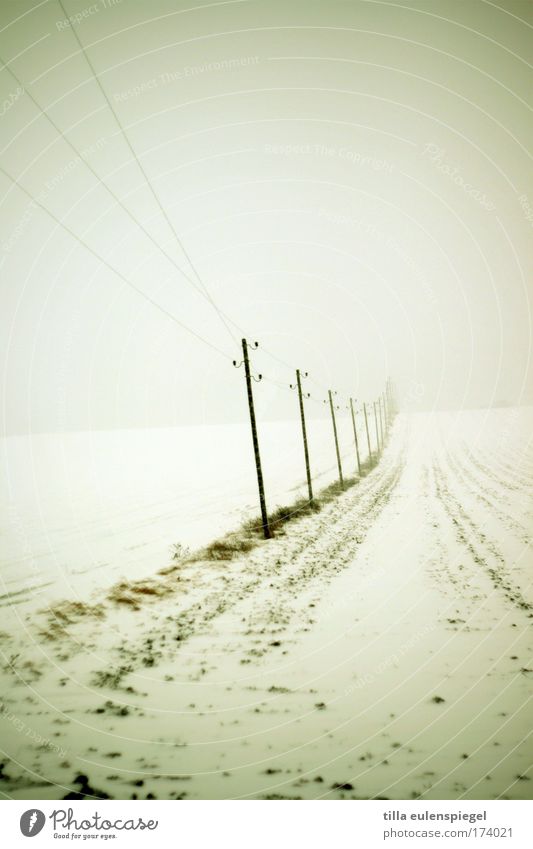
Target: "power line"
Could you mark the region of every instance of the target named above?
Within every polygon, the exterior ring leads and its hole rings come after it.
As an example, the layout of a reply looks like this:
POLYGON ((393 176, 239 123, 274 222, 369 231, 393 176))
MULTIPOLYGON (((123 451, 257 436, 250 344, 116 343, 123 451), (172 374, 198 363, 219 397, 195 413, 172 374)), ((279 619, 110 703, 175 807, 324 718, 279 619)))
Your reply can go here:
MULTIPOLYGON (((119 204, 159 249, 200 293, 207 298, 223 323, 235 344, 238 344, 235 336, 229 327, 229 323, 234 326, 242 335, 246 336, 246 331, 236 322, 218 307, 207 288, 160 200, 121 122, 105 89, 102 84, 94 66, 89 57, 77 33, 75 25, 71 30, 97 85, 109 108, 120 131, 131 153, 135 160, 144 180, 166 221, 179 247, 186 258, 202 289, 199 289, 191 279, 183 270, 161 247, 107 186, 103 184, 119 204)), ((296 368, 262 345, 260 349, 273 359, 293 372, 296 368)), ((62 0, 57 0, 66 17, 67 15, 62 0)), ((86 163, 91 172, 102 182, 91 166, 86 163)), ((67 141, 61 130, 54 124, 55 129, 67 141)), ((79 155, 72 144, 68 142, 73 150, 79 155)), ((44 113, 49 120, 53 123, 48 115, 44 113)), ((322 389, 326 389, 315 382, 322 389)))
MULTIPOLYGON (((296 371, 296 367, 288 363, 282 358, 268 349, 261 343, 259 350, 288 369, 292 372, 296 371)), ((308 378, 313 381, 317 387, 327 393, 327 388, 321 384, 317 382, 313 377, 308 378)), ((270 378, 266 378, 269 382, 277 384, 280 388, 284 389, 289 388, 284 384, 282 384, 270 378)))
POLYGON ((179 271, 201 296, 206 297, 205 293, 201 291, 187 273, 159 243, 110 187, 100 176, 56 123, 26 87, 7 63, 0 56, 0 61, 9 72, 18 85, 22 87, 29 98, 58 134, 81 161, 98 182, 109 194, 117 204, 139 228, 150 241, 173 266, 179 271))
MULTIPOLYGON (((197 292, 208 300, 215 310, 231 336, 233 342, 237 341, 227 324, 231 324, 243 334, 246 332, 229 316, 218 307, 207 289, 161 203, 129 139, 120 122, 91 62, 86 53, 76 33, 72 27, 77 42, 105 100, 126 143, 139 168, 144 180, 166 220, 178 244, 195 274, 202 289, 195 282, 165 249, 159 243, 104 180, 100 176, 37 100, 7 63, 0 56, 0 61, 9 72, 18 85, 22 87, 29 98, 42 115, 106 191, 156 248, 193 287, 197 292)), ((261 344, 261 350, 272 359, 293 372, 295 367, 261 344)), ((326 388, 311 378, 317 387, 326 388)), ((279 388, 286 389, 284 385, 277 383, 279 388)), ((274 379, 266 378, 269 382, 276 383, 274 379)), ((62 2, 58 1, 66 16, 62 2)))
POLYGON ((23 185, 0 165, 0 171, 29 198, 34 205, 41 209, 67 233, 113 273, 121 279, 125 284, 184 330, 215 351, 225 358, 231 361, 232 357, 179 319, 172 313, 156 301, 125 276, 121 271, 113 266, 83 239, 72 230, 59 218, 30 193, 23 185))
MULTIPOLYGON (((91 61, 77 33, 76 26, 72 25, 71 30, 98 87, 102 94, 143 177, 145 182, 168 225, 178 245, 185 257, 198 281, 199 286, 187 277, 189 281, 211 304, 236 345, 237 341, 229 326, 230 319, 221 311, 213 299, 187 251, 151 182, 127 134, 124 129, 91 61)), ((68 17, 62 1, 57 0, 65 16, 68 17)))
MULTIPOLYGON (((234 343, 238 342, 229 327, 230 323, 244 335, 245 331, 229 316, 220 309, 212 297, 187 251, 152 184, 122 124, 76 31, 75 27, 71 27, 74 37, 100 91, 105 100, 119 130, 131 153, 145 182, 179 246, 197 279, 198 285, 159 243, 94 169, 31 93, 27 89, 7 63, 0 59, 5 67, 40 112, 69 147, 117 204, 139 228, 156 248, 193 287, 199 294, 206 298, 214 309, 230 335, 234 343)), ((230 360, 230 357, 195 331, 191 329, 126 278, 120 271, 112 266, 43 205, 35 200, 19 181, 10 176, 7 171, 1 169, 8 178, 30 197, 32 201, 46 212, 66 231, 135 291, 188 332, 230 360)), ((295 367, 262 345, 261 349, 268 356, 292 372, 295 367)), ((270 378, 264 378, 282 389, 291 390, 283 384, 270 378)), ((57 0, 63 12, 67 16, 62 0, 57 0)), ((326 389, 313 378, 310 379, 321 389, 326 389)))

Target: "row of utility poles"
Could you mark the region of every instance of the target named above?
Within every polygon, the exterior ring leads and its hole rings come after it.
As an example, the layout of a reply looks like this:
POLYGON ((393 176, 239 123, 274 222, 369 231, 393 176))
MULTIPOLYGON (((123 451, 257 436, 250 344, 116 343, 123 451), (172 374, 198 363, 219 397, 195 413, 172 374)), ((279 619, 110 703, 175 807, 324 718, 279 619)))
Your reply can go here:
MULTIPOLYGON (((362 408, 364 419, 368 456, 366 464, 361 461, 359 437, 354 406, 354 399, 349 398, 349 407, 353 429, 356 465, 359 477, 376 465, 384 447, 390 426, 397 411, 394 390, 392 381, 388 378, 384 390, 377 399, 370 404, 363 403, 362 408), (369 416, 373 410, 374 420, 376 451, 372 450, 371 444, 369 416)), ((244 366, 249 411, 260 503, 262 526, 265 539, 269 539, 271 535, 268 518, 253 395, 252 381, 260 382, 262 375, 254 376, 250 367, 249 348, 258 349, 257 341, 250 345, 243 337, 242 342, 243 359, 241 363, 233 362, 235 367, 244 366)), ((291 385, 291 389, 296 389, 298 397, 309 502, 314 501, 304 404, 304 399, 311 396, 302 390, 302 378, 308 377, 307 373, 296 369, 296 383, 291 385)), ((337 393, 328 389, 328 398, 323 401, 329 405, 331 415, 340 487, 344 487, 344 480, 337 428, 336 413, 340 408, 334 401, 334 397, 337 393)))

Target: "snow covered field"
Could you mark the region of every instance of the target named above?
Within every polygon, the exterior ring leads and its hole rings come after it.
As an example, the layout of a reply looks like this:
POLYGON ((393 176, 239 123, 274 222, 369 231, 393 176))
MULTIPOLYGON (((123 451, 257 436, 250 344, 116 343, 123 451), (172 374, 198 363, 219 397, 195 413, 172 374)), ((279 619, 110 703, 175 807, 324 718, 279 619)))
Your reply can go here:
MULTIPOLYGON (((85 596, 88 591, 125 579, 151 574, 168 563, 173 543, 195 548, 239 525, 242 519, 259 514, 256 479, 249 424, 236 425, 15 436, 1 441, 0 511, 4 518, 0 556, 0 606, 31 605, 44 599, 85 596)), ((304 461, 299 420, 260 424, 260 440, 269 509, 306 494, 304 461)), ((317 490, 335 479, 337 471, 331 421, 327 418, 308 421, 312 469, 317 490)), ((351 419, 339 418, 339 435, 346 473, 354 475, 355 460, 351 419)), ((357 416, 362 460, 369 452, 361 413, 357 416)), ((371 418, 371 448, 375 449, 375 426, 371 418)))
MULTIPOLYGON (((117 506, 119 531, 108 552, 123 552, 129 526, 132 545, 145 543, 150 552, 126 587, 112 587, 118 573, 108 564, 91 597, 83 596, 78 579, 62 597, 91 603, 44 606, 44 595, 4 610, 18 620, 2 632, 3 671, 0 728, 5 757, 0 774, 0 791, 14 798, 61 798, 73 793, 129 798, 531 798, 533 745, 530 737, 533 670, 531 627, 533 616, 531 537, 533 526, 532 408, 400 416, 379 466, 319 513, 288 524, 285 534, 234 560, 171 563, 167 547, 173 542, 196 544, 205 538, 204 526, 216 533, 236 523, 242 507, 255 511, 253 476, 220 473, 215 486, 196 491, 185 507, 173 485, 175 468, 170 464, 162 483, 154 473, 154 493, 168 487, 168 504, 159 507, 159 525, 149 510, 157 507, 132 484, 130 503, 117 506), (220 509, 222 491, 236 496, 223 513, 220 509)), ((61 539, 54 565, 65 566, 78 540, 59 508, 42 503, 43 515, 34 517, 35 536, 27 533, 35 491, 29 490, 26 503, 18 493, 19 549, 42 533, 42 582, 61 539)), ((110 481, 101 479, 100 525, 94 497, 85 507, 86 566, 96 547, 91 528, 112 527, 110 481)), ((279 455, 279 501, 294 487, 300 455, 290 449, 279 455)), ((90 458, 72 479, 72 512, 82 520, 84 484, 92 480, 90 458)), ((10 573, 5 553, 2 565, 14 587, 26 577, 20 565, 10 573)), ((154 461, 148 453, 131 472, 132 478, 154 461)), ((331 462, 331 435, 328 429, 324 468, 331 462)), ((56 457, 61 488, 66 473, 56 457)))

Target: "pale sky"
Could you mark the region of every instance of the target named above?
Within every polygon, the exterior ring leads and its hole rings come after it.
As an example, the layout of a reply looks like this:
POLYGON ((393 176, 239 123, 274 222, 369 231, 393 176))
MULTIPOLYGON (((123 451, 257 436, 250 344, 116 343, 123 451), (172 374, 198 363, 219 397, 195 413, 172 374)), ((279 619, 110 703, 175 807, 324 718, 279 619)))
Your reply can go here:
POLYGON ((240 421, 246 415, 243 374, 232 368, 243 334, 261 344, 253 365, 268 378, 254 389, 261 419, 282 419, 294 416, 294 366, 311 373, 309 414, 326 414, 320 402, 329 387, 362 400, 375 398, 391 375, 406 408, 431 409, 533 403, 531 360, 531 248, 533 232, 532 106, 533 4, 527 0, 429 0, 425 2, 248 0, 214 3, 168 0, 64 1, 65 13, 57 1, 0 0, 1 116, 0 358, 4 433, 240 421), (75 37, 74 28, 120 122, 120 128, 75 37), (146 184, 146 174, 172 227, 146 184), (222 320, 213 303, 234 323, 222 320))

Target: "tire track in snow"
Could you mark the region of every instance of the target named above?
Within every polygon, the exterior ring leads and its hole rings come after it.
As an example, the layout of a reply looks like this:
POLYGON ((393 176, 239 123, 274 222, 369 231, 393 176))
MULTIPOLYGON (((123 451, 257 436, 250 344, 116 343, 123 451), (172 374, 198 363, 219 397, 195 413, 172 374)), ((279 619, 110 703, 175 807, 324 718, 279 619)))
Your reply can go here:
POLYGON ((446 458, 448 466, 455 474, 458 480, 465 484, 467 489, 478 502, 484 504, 502 523, 509 530, 511 530, 524 545, 531 545, 531 539, 526 528, 508 513, 502 510, 499 503, 495 503, 493 499, 501 498, 501 492, 499 496, 496 491, 478 477, 475 472, 467 468, 459 461, 455 462, 447 451, 446 458), (491 498, 487 497, 489 494, 491 498))
MULTIPOLYGON (((495 470, 502 475, 504 480, 512 480, 518 484, 521 489, 529 489, 533 492, 533 473, 528 473, 523 464, 520 466, 523 471, 517 471, 517 462, 507 462, 498 454, 492 454, 491 459, 495 470)), ((476 456, 476 452, 471 452, 476 456)))
POLYGON ((444 474, 439 463, 435 461, 433 466, 437 496, 440 500, 450 520, 456 527, 458 540, 469 551, 475 562, 479 564, 489 576, 495 588, 502 590, 507 599, 516 607, 523 611, 530 611, 528 616, 533 618, 533 606, 523 596, 519 589, 510 583, 505 559, 494 543, 478 527, 465 511, 456 497, 451 494, 444 474), (488 557, 481 554, 474 546, 472 538, 488 552, 488 557), (492 562, 490 566, 487 558, 492 558, 492 562))
POLYGON ((499 487, 515 493, 523 493, 523 485, 510 482, 508 478, 503 478, 498 475, 484 463, 482 462, 474 452, 465 446, 464 447, 464 454, 472 464, 475 467, 486 477, 494 481, 499 487))
MULTIPOLYGON (((256 618, 281 627, 287 626, 300 609, 310 604, 306 593, 313 591, 318 602, 320 589, 351 563, 366 534, 387 503, 401 476, 405 463, 404 450, 392 457, 384 455, 380 464, 365 478, 315 515, 296 520, 289 526, 285 534, 262 545, 249 554, 230 562, 197 561, 193 563, 195 577, 202 574, 200 587, 193 587, 198 599, 178 613, 165 616, 163 627, 153 618, 149 625, 144 627, 143 636, 134 642, 124 639, 112 649, 116 659, 116 667, 124 676, 146 665, 153 666, 165 659, 175 656, 176 650, 193 637, 206 632, 216 619, 268 587, 249 623, 249 629, 256 618)), ((262 649, 253 648, 253 656, 262 655, 262 649)), ((313 623, 306 619, 304 630, 313 623)), ((167 578, 172 583, 173 572, 167 578)), ((122 684, 120 674, 116 684, 122 684)))
MULTIPOLYGON (((282 569, 278 573, 278 579, 269 583, 269 602, 260 604, 256 610, 252 610, 248 617, 249 628, 257 628, 262 634, 265 624, 280 620, 287 625, 295 615, 304 613, 310 604, 314 607, 320 600, 320 590, 352 563, 367 534, 388 502, 400 479, 404 466, 403 456, 381 479, 379 484, 358 501, 349 505, 337 516, 333 522, 328 522, 318 535, 295 559, 288 573, 282 569)), ((315 624, 315 620, 307 618, 305 631, 310 630, 307 626, 315 624)))
MULTIPOLYGON (((427 521, 437 530, 433 542, 435 557, 427 561, 431 573, 439 584, 444 586, 445 593, 448 585, 452 585, 455 593, 459 592, 462 599, 477 608, 481 600, 486 597, 492 585, 485 574, 475 570, 469 558, 459 564, 448 546, 443 540, 444 535, 443 522, 448 523, 450 518, 441 501, 438 497, 438 485, 433 467, 424 466, 422 473, 422 480, 427 493, 426 497, 427 521)), ((455 626, 464 624, 465 619, 448 617, 448 622, 455 626)), ((456 607, 456 614, 460 613, 460 609, 456 607)), ((469 617, 472 613, 471 607, 469 617)))

